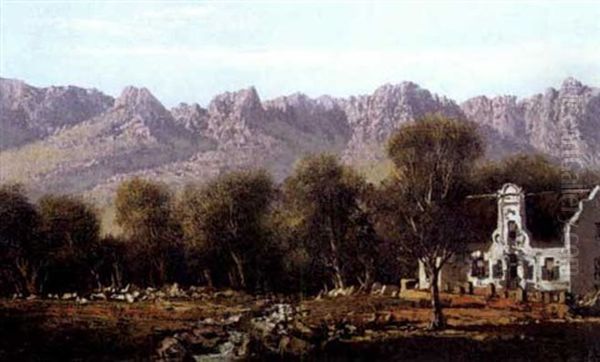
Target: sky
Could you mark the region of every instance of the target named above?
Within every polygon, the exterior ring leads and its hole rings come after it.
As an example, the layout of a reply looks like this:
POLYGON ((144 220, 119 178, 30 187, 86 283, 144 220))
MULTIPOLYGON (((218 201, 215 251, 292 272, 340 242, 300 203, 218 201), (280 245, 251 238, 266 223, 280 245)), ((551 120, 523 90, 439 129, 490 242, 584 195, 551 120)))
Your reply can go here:
POLYGON ((110 1, 0 0, 0 77, 21 79, 35 86, 64 85, 70 84, 96 88, 116 97, 126 85, 145 86, 166 105, 173 106, 181 102, 207 104, 215 94, 255 86, 263 100, 300 91, 314 97, 324 94, 343 96, 372 93, 379 85, 412 81, 434 92, 462 101, 472 96, 510 94, 525 96, 541 92, 551 86, 558 87, 566 77, 572 76, 589 85, 600 86, 600 1, 535 1, 418 1, 345 1, 110 1))

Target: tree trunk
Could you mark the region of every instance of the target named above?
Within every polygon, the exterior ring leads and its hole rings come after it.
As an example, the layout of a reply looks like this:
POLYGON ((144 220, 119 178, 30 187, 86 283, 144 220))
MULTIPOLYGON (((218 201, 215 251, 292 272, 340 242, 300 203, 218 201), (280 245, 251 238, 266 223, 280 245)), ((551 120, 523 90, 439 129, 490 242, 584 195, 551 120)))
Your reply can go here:
POLYGON ((213 283, 211 273, 209 269, 204 269, 203 271, 203 275, 208 287, 212 288, 213 287, 213 283))
POLYGON ((332 253, 332 257, 331 264, 333 271, 333 279, 334 289, 340 289, 345 287, 345 284, 343 278, 338 255, 338 250, 336 244, 334 240, 330 240, 330 245, 332 253))
POLYGON ((166 282, 166 262, 163 257, 161 257, 156 261, 157 271, 156 269, 157 275, 157 280, 160 285, 164 285, 166 282))
POLYGON ((431 294, 432 318, 429 328, 433 330, 443 329, 446 325, 445 319, 443 315, 439 292, 439 285, 438 285, 440 269, 434 267, 431 273, 431 286, 430 284, 431 294))
POLYGON ((246 282, 245 277, 242 260, 241 259, 236 253, 232 251, 230 254, 236 266, 237 272, 239 279, 240 285, 244 290, 246 287, 246 282))
POLYGON ((95 283, 96 283, 96 289, 100 291, 102 290, 102 284, 101 279, 99 274, 96 270, 92 269, 90 271, 95 283))
POLYGON ((369 268, 365 268, 365 269, 362 276, 357 277, 357 279, 360 285, 360 290, 362 291, 366 291, 370 290, 372 283, 371 273, 369 268))
POLYGON ((17 258, 15 264, 21 278, 23 290, 26 295, 32 295, 36 293, 36 289, 37 279, 38 270, 34 267, 28 262, 24 260, 17 258))
POLYGON ((116 264, 116 262, 112 264, 113 272, 113 278, 112 276, 113 282, 113 286, 117 286, 115 287, 120 288, 122 287, 122 273, 117 262, 116 264))

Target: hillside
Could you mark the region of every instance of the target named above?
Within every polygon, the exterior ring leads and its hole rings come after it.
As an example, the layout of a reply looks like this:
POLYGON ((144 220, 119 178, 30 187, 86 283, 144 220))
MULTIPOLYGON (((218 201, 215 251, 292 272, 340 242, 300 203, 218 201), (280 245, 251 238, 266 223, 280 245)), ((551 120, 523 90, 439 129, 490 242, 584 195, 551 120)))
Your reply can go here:
POLYGON ((429 113, 438 113, 475 122, 486 142, 488 158, 497 158, 517 152, 541 152, 559 160, 568 156, 587 166, 600 167, 600 91, 569 78, 557 89, 549 88, 545 93, 522 99, 513 96, 475 97, 459 105, 453 100, 434 94, 410 82, 379 87, 372 94, 342 98, 326 96, 314 98, 298 93, 262 102, 254 88, 216 95, 206 108, 196 104, 181 104, 168 111, 146 88, 127 87, 116 100, 100 92, 71 86, 63 87, 36 88, 19 81, 0 78, 0 123, 2 130, 0 140, 0 182, 22 182, 35 196, 47 192, 66 192, 85 193, 106 199, 121 180, 134 176, 150 177, 175 185, 202 181, 228 170, 252 167, 268 168, 277 180, 284 179, 299 158, 309 153, 328 152, 338 154, 345 161, 371 173, 384 173, 384 145, 388 136, 400 126, 429 113))

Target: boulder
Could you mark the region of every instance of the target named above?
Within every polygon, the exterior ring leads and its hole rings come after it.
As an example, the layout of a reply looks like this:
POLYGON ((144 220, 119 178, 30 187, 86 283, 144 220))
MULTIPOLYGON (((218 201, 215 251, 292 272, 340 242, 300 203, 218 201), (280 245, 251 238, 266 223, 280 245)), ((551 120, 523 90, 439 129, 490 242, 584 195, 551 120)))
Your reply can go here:
POLYGON ((381 295, 392 297, 397 297, 399 294, 400 289, 398 286, 394 285, 384 285, 382 289, 381 290, 381 295))
POLYGON ((376 295, 381 294, 381 293, 383 286, 381 283, 377 282, 376 282, 372 284, 371 289, 371 293, 372 295, 376 295))
POLYGON ((77 297, 77 293, 65 293, 61 296, 61 300, 75 300, 77 297))
POLYGON ((79 298, 78 296, 76 299, 76 303, 82 305, 88 304, 89 300, 83 297, 79 298))
POLYGON ((161 341, 159 346, 156 351, 157 357, 167 360, 183 360, 186 354, 186 351, 182 344, 174 337, 166 337, 161 341))
POLYGON ((93 293, 90 295, 90 299, 93 300, 107 300, 107 298, 105 294, 103 293, 93 293))

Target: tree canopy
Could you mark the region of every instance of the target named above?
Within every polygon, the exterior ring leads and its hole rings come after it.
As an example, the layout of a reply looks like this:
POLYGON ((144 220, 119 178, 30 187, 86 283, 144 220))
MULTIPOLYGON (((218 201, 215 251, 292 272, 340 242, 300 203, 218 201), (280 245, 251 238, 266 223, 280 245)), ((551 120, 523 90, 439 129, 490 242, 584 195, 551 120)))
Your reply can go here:
POLYGON ((398 233, 400 247, 403 252, 422 263, 430 279, 433 315, 431 328, 439 328, 445 324, 440 304, 438 283, 440 270, 450 257, 462 248, 469 238, 464 232, 470 229, 463 223, 468 220, 460 211, 464 208, 463 203, 468 191, 467 185, 476 161, 483 153, 482 143, 473 124, 460 120, 447 119, 439 115, 431 115, 404 126, 391 136, 387 148, 388 154, 395 166, 394 180, 389 181, 397 185, 388 189, 399 193, 390 199, 397 201, 397 226, 403 229, 398 233))

